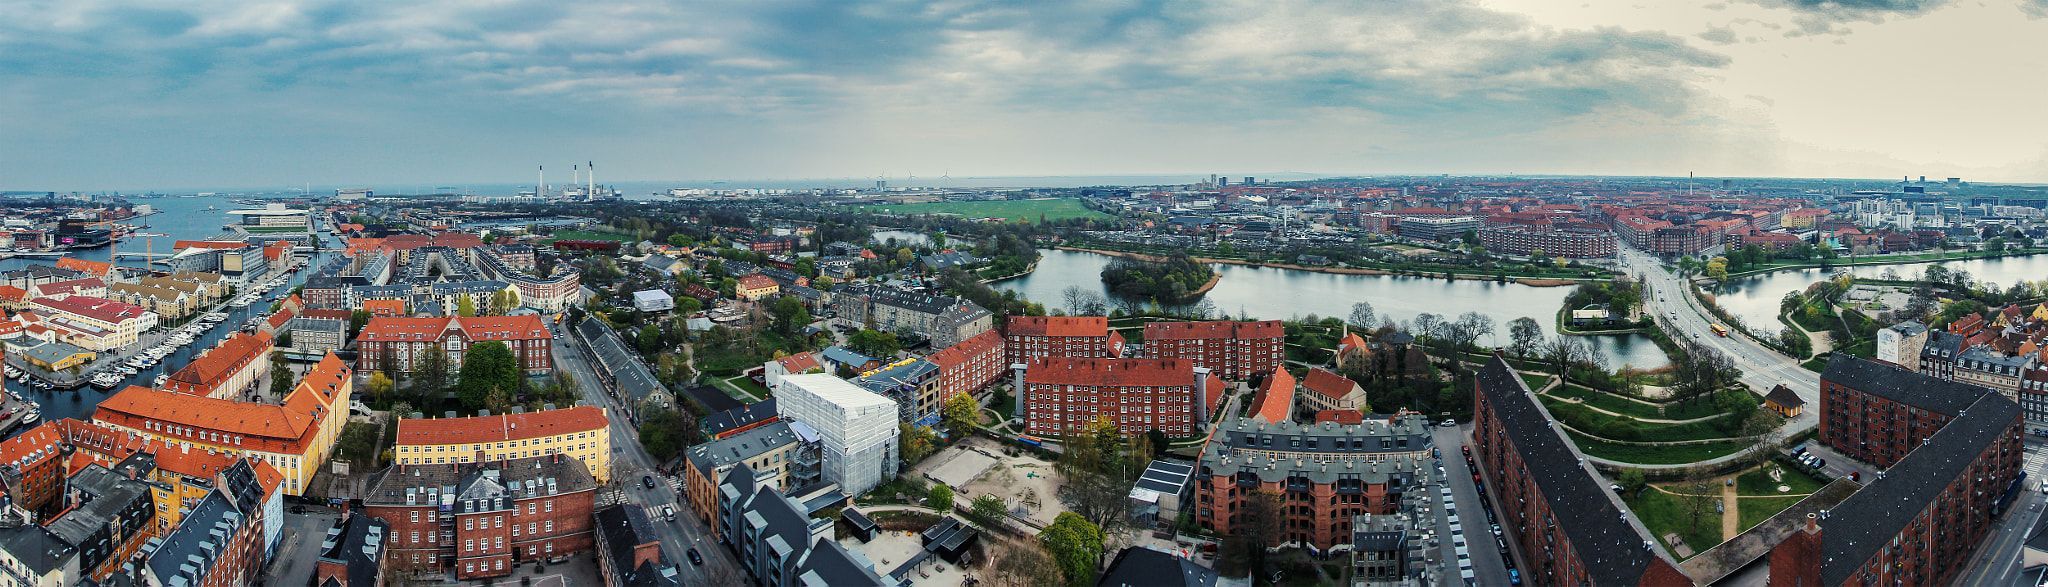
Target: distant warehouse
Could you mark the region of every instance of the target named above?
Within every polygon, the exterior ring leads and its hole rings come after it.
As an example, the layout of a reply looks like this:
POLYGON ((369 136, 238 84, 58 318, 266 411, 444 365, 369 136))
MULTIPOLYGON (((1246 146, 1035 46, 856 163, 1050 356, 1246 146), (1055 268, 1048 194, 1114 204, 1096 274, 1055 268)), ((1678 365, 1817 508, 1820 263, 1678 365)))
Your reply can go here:
POLYGON ((1524 255, 1540 250, 1550 257, 1569 258, 1597 258, 1615 256, 1617 248, 1617 237, 1609 231, 1580 228, 1566 228, 1562 229, 1519 225, 1508 225, 1479 229, 1479 235, 1482 243, 1490 252, 1524 255))

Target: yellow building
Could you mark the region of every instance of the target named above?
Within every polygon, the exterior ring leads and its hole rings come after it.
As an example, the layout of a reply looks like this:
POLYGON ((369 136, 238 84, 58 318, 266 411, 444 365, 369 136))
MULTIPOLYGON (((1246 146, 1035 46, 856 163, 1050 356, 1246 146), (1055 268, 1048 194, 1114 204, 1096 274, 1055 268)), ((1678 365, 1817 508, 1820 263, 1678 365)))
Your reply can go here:
POLYGON ((407 418, 399 421, 395 449, 396 465, 486 462, 554 454, 564 454, 580 459, 600 483, 609 482, 609 422, 602 409, 594 406, 576 406, 565 408, 525 413, 439 419, 407 418))
POLYGON ((773 280, 758 274, 744 276, 738 280, 735 289, 735 296, 743 300, 754 301, 779 292, 779 285, 773 280))
POLYGON ((234 457, 246 457, 267 463, 283 476, 283 491, 290 495, 303 495, 311 479, 327 461, 346 419, 346 409, 334 409, 352 393, 353 371, 331 353, 298 384, 282 406, 237 401, 131 386, 99 403, 92 420, 97 424, 162 442, 169 450, 212 451, 234 457))

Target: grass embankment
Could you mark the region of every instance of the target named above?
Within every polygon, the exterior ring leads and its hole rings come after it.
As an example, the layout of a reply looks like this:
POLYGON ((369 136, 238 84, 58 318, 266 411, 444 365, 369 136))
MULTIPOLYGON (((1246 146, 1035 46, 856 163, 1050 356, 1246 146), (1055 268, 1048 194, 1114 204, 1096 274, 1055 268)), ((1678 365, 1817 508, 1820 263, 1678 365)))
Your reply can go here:
POLYGON ((1806 498, 1803 496, 1787 496, 1785 497, 1764 497, 1740 499, 1738 515, 1740 531, 1746 531, 1806 498))
POLYGON ((1749 445, 1742 441, 1728 441, 1686 445, 1656 446, 1633 445, 1616 443, 1574 432, 1567 431, 1568 435, 1579 447, 1582 452, 1589 456, 1625 463, 1648 465, 1671 465, 1692 463, 1721 457, 1740 452, 1749 445))
POLYGON ((1721 515, 1708 506, 1696 521, 1691 512, 1686 510, 1679 497, 1664 492, 1656 488, 1647 488, 1633 496, 1624 496, 1624 500, 1647 529, 1670 549, 1673 545, 1664 539, 1666 535, 1675 533, 1696 554, 1719 544, 1723 541, 1721 515))
MULTIPOLYGON (((1567 384, 1547 394, 1552 396, 1577 399, 1586 404, 1607 411, 1641 419, 1685 420, 1710 416, 1721 412, 1718 396, 1662 404, 1662 411, 1657 404, 1646 403, 1572 384, 1567 384)), ((1719 394, 1748 394, 1739 390, 1724 390, 1719 394)))
POLYGON ((1526 373, 1518 373, 1530 390, 1541 390, 1555 380, 1553 376, 1532 374, 1526 373))
POLYGON ((859 210, 879 213, 905 215, 943 214, 975 218, 990 217, 1037 222, 1042 218, 1047 221, 1075 218, 1110 218, 1110 215, 1087 208, 1077 199, 1071 198, 967 202, 940 202, 859 206, 859 210))

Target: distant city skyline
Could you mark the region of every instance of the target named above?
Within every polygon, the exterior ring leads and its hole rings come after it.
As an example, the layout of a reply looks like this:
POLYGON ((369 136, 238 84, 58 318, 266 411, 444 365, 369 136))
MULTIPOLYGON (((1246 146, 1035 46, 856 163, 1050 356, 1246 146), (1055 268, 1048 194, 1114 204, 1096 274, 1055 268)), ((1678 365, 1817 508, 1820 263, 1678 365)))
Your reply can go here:
POLYGON ((373 5, 327 0, 282 4, 235 2, 175 7, 119 1, 22 5, 0 28, 0 116, 10 140, 0 146, 0 190, 127 191, 211 186, 531 184, 538 164, 567 184, 571 165, 596 160, 600 182, 824 179, 1206 175, 1276 169, 1314 175, 1585 175, 1759 177, 1961 177, 1969 181, 2048 183, 2048 118, 2038 113, 2040 55, 2048 52, 2048 0, 1834 2, 1779 0, 1645 6, 1619 0, 1322 2, 1220 1, 1140 5, 1046 2, 1020 7, 932 2, 686 4, 634 0, 373 5))

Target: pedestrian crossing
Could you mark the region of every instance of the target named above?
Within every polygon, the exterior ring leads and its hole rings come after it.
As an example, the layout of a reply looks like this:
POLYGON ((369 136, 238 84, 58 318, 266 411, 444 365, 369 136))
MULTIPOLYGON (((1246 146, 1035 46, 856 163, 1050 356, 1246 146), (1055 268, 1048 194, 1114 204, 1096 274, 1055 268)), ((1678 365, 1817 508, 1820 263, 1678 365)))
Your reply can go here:
POLYGON ((2038 445, 2027 445, 2023 451, 2023 466, 2022 471, 2026 473, 2030 479, 2044 480, 2044 473, 2048 473, 2048 446, 2038 445))

